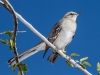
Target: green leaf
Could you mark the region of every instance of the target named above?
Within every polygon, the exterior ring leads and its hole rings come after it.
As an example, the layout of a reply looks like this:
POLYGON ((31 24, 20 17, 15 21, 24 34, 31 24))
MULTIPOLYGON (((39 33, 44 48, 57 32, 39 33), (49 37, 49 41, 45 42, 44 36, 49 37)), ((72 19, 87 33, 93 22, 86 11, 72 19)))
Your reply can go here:
POLYGON ((27 65, 25 64, 20 64, 21 70, 25 72, 29 71, 28 70, 27 65))
POLYGON ((88 57, 83 57, 85 58, 81 58, 80 61, 81 62, 82 62, 88 59, 88 57))
POLYGON ((86 69, 86 67, 82 64, 79 65, 84 69, 86 69))
POLYGON ((100 75, 100 72, 98 72, 98 75, 100 75))
POLYGON ((78 63, 80 61, 76 60, 74 60, 78 63))
POLYGON ((12 35, 12 32, 10 31, 5 31, 4 34, 7 34, 11 39, 12 35))
POLYGON ((18 75, 21 75, 20 71, 19 73, 18 71, 18 75))
POLYGON ((81 56, 79 54, 75 53, 71 53, 70 57, 71 56, 81 56))
POLYGON ((66 65, 71 66, 71 63, 67 61, 65 62, 68 64, 66 65))
POLYGON ((88 66, 92 66, 91 65, 89 62, 83 61, 83 65, 84 64, 88 66))
POLYGON ((24 72, 28 72, 28 68, 24 68, 23 70, 24 72))
POLYGON ((9 41, 7 39, 6 41, 1 39, 0 38, 0 42, 4 44, 9 44, 9 41))
POLYGON ((66 64, 69 66, 75 67, 68 61, 66 61, 66 64))
POLYGON ((10 40, 10 49, 13 50, 14 44, 13 40, 11 38, 10 40))
POLYGON ((53 52, 54 54, 57 53, 55 49, 53 52))
POLYGON ((100 71, 100 63, 98 61, 97 66, 97 71, 100 71))
POLYGON ((12 71, 14 72, 17 66, 15 63, 12 67, 12 71))

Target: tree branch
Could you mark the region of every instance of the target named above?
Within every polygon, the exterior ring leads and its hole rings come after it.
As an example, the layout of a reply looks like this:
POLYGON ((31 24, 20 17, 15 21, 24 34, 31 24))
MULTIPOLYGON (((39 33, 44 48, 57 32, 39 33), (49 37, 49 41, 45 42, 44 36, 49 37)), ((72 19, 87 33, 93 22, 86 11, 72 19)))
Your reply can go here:
POLYGON ((41 34, 29 23, 20 15, 16 12, 15 13, 16 15, 19 20, 23 23, 34 33, 39 37, 45 42, 46 42, 47 46, 48 45, 53 49, 57 51, 57 53, 58 53, 65 59, 73 64, 74 66, 82 71, 87 75, 93 75, 90 73, 85 69, 84 69, 79 65, 72 59, 67 55, 64 54, 61 50, 57 50, 55 46, 52 44, 41 34))
POLYGON ((79 65, 72 59, 71 60, 69 56, 64 54, 61 50, 57 50, 55 46, 52 44, 41 34, 29 23, 20 15, 16 12, 16 15, 19 20, 23 23, 34 33, 39 37, 45 42, 46 42, 47 46, 48 45, 53 49, 57 51, 57 53, 58 53, 65 59, 72 63, 74 66, 82 71, 87 75, 93 75, 90 73, 85 69, 84 69, 79 65))
POLYGON ((15 12, 13 8, 7 0, 4 0, 4 3, 0 1, 5 8, 13 15, 14 21, 14 28, 13 35, 12 39, 14 43, 14 46, 13 47, 16 60, 16 63, 18 67, 19 71, 21 75, 24 75, 19 64, 19 60, 18 55, 16 44, 16 38, 18 26, 17 18, 16 17, 15 12))

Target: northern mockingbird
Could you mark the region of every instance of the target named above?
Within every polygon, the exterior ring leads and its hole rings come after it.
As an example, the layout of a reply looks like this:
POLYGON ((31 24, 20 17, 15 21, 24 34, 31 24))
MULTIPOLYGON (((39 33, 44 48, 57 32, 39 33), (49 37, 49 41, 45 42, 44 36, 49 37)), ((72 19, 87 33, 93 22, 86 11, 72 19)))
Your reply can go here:
MULTIPOLYGON (((72 40, 75 34, 76 28, 76 19, 79 14, 80 13, 72 12, 73 11, 66 13, 63 18, 56 23, 52 29, 48 37, 47 36, 48 41, 52 43, 58 50, 62 50, 64 53, 65 48, 72 40)), ((31 49, 26 51, 21 54, 19 54, 19 60, 20 62, 32 55, 37 51, 40 50, 45 50, 43 57, 44 57, 47 51, 50 47, 44 42, 42 42, 40 43, 33 48, 31 48, 31 49)), ((54 52, 48 57, 48 61, 51 61, 49 62, 54 63, 57 59, 59 56, 60 55, 56 52, 54 52)), ((11 58, 8 62, 9 65, 14 65, 16 63, 15 58, 11 58)))

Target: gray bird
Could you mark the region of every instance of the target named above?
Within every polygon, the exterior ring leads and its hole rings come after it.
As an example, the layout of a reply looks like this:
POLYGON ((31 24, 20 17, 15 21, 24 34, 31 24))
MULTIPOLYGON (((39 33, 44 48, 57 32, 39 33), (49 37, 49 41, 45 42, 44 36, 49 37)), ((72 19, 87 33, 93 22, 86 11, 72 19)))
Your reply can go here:
MULTIPOLYGON (((47 36, 48 41, 52 43, 56 48, 63 51, 64 53, 65 51, 65 49, 67 45, 71 42, 75 34, 76 28, 77 27, 76 24, 76 20, 77 16, 81 13, 71 12, 73 11, 66 13, 63 18, 56 23, 52 29, 48 37, 47 36)), ((32 48, 18 55, 19 59, 19 63, 20 62, 27 58, 31 56, 40 50, 45 50, 43 57, 43 59, 48 49, 51 48, 44 42, 42 42, 32 48)), ((53 52, 48 58, 48 62, 49 61, 54 64, 58 57, 60 56, 57 52, 53 52)), ((9 65, 14 65, 16 63, 15 58, 14 56, 13 58, 11 58, 8 62, 9 65)))

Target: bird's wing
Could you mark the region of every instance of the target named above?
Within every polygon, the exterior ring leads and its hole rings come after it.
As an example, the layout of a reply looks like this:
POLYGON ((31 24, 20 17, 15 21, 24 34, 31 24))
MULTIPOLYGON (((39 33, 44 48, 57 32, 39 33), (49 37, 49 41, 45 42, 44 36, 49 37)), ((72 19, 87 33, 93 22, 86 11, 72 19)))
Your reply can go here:
POLYGON ((52 29, 49 36, 48 37, 49 42, 53 43, 55 41, 59 34, 61 30, 61 23, 59 22, 57 22, 52 29))
MULTIPOLYGON (((59 35, 60 32, 62 28, 61 27, 61 21, 60 21, 56 23, 52 29, 47 39, 48 39, 48 41, 52 43, 56 40, 59 35)), ((43 59, 47 51, 50 47, 47 45, 46 44, 46 49, 44 53, 43 57, 43 59)))

